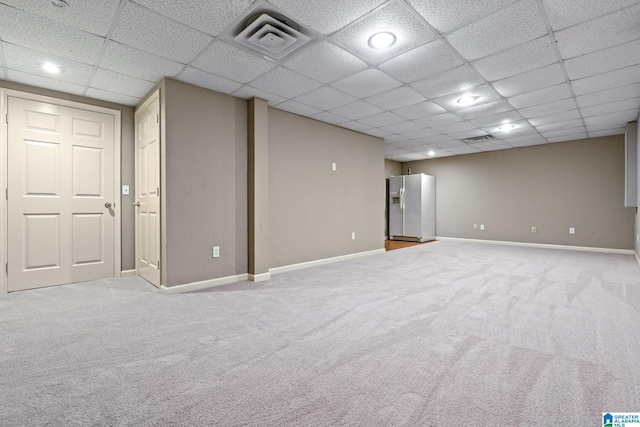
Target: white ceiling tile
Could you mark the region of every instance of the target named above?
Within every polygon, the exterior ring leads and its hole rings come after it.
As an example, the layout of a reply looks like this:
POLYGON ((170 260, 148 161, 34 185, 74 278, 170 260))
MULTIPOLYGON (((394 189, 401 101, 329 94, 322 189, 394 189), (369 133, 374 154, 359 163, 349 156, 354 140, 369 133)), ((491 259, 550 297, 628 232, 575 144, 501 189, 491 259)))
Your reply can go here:
POLYGON ((84 90, 84 86, 64 81, 43 76, 30 74, 16 70, 7 69, 7 79, 10 81, 38 87, 64 92, 78 95, 82 94, 84 90))
POLYGON ((425 101, 425 97, 418 93, 414 90, 407 86, 404 86, 367 98, 366 101, 377 106, 388 110, 392 110, 403 107, 416 104, 420 102, 425 101))
MULTIPOLYGON (((424 141, 428 140, 433 141, 442 141, 444 136, 433 130, 428 128, 424 128, 417 130, 409 131, 401 134, 403 137, 414 140, 420 141, 424 141)), ((449 137, 443 139, 450 139, 449 137)))
POLYGON ((537 132, 526 120, 520 120, 502 124, 498 124, 491 126, 481 128, 488 133, 493 135, 501 139, 508 138, 514 138, 520 136, 524 136, 533 134, 537 134, 537 132), (513 129, 509 126, 516 126, 513 129))
POLYGON ((349 120, 343 117, 338 116, 329 112, 323 111, 316 114, 310 116, 311 118, 324 122, 333 124, 337 124, 349 121, 349 120))
POLYGON ((624 135, 625 131, 625 128, 617 128, 615 129, 606 130, 600 131, 588 132, 588 136, 591 138, 610 136, 619 135, 624 135))
POLYGON ((515 0, 477 0, 473 1, 463 0, 432 0, 428 1, 420 0, 408 0, 417 12, 427 20, 435 29, 441 33, 446 33, 495 11, 513 2, 515 0))
POLYGON ((606 1, 594 0, 586 0, 578 2, 563 0, 542 0, 544 6, 551 25, 554 31, 562 29, 618 10, 631 5, 637 3, 637 0, 610 0, 606 1))
POLYGON ((173 0, 169 1, 147 0, 135 0, 135 2, 184 24, 199 30, 207 34, 218 35, 250 6, 254 0, 236 0, 230 1, 208 0, 173 0))
POLYGON ((555 137, 551 138, 547 138, 548 143, 555 143, 569 141, 573 141, 578 140, 585 139, 588 137, 586 132, 580 132, 582 133, 578 133, 569 135, 555 137))
POLYGON ((348 24, 386 2, 386 0, 359 0, 351 1, 347 3, 343 0, 324 0, 321 2, 316 2, 293 0, 271 0, 270 2, 281 9, 292 17, 298 19, 300 23, 308 26, 326 35, 331 34, 344 27, 348 24))
POLYGON ((474 119, 491 115, 508 112, 512 111, 512 107, 505 101, 495 101, 497 102, 488 103, 470 107, 457 111, 456 114, 461 117, 468 120, 474 119))
POLYGON ((460 155, 461 154, 468 154, 477 153, 481 152, 481 150, 475 147, 470 146, 465 144, 464 146, 459 146, 448 148, 447 151, 451 152, 451 153, 460 155))
POLYGON ((275 108, 293 113, 298 115, 305 116, 310 116, 321 112, 320 110, 297 102, 290 100, 277 105, 275 108))
POLYGON ((522 116, 518 112, 514 111, 508 111, 506 112, 500 113, 470 120, 475 126, 480 127, 486 127, 515 122, 522 120, 522 116))
MULTIPOLYGON (((385 138, 385 144, 395 148, 402 148, 408 146, 406 143, 409 139, 409 138, 397 134, 393 134, 386 137, 385 138)), ((408 145, 410 145, 414 144, 412 141, 412 143, 408 145)))
POLYGON ((250 99, 254 97, 262 99, 267 100, 270 106, 274 106, 286 101, 286 98, 281 97, 263 90, 262 90, 245 85, 239 89, 232 93, 232 96, 243 99, 250 99))
POLYGON ((571 80, 575 80, 586 77, 618 69, 633 65, 640 63, 640 39, 620 45, 589 54, 577 57, 564 61, 568 76, 571 80))
POLYGON ((610 124, 606 123, 608 124, 592 125, 587 125, 586 128, 588 133, 604 131, 611 130, 619 129, 623 129, 623 134, 626 127, 624 126, 618 126, 614 124, 610 124))
POLYGON ((544 143, 547 141, 539 134, 535 133, 533 134, 529 134, 524 136, 510 137, 503 137, 502 140, 512 145, 517 146, 531 145, 537 142, 544 143))
POLYGON ((418 130, 424 128, 424 126, 410 120, 382 127, 382 129, 393 133, 404 134, 402 133, 409 132, 418 130))
POLYGON ((466 145, 466 144, 458 140, 454 140, 447 137, 447 140, 430 142, 430 143, 434 148, 438 148, 447 149, 454 147, 458 147, 462 145, 466 145))
POLYGON ((573 111, 562 112, 564 113, 553 114, 532 118, 528 120, 533 126, 538 126, 553 123, 555 123, 572 120, 582 118, 577 110, 571 110, 573 111))
POLYGON ((435 98, 469 89, 484 83, 483 79, 470 65, 463 65, 452 69, 413 83, 411 85, 416 90, 429 98, 435 98))
POLYGON ((2 0, 2 3, 32 14, 76 28, 103 37, 107 35, 111 23, 115 16, 119 2, 111 0, 92 0, 89 8, 74 2, 70 2, 70 7, 64 8, 55 7, 47 1, 37 0, 2 0))
POLYGON ((329 83, 356 73, 367 68, 367 64, 350 53, 339 47, 326 41, 323 41, 302 52, 285 63, 286 67, 320 82, 329 83))
POLYGON ((321 110, 330 110, 356 101, 357 99, 342 92, 328 86, 324 86, 295 98, 296 101, 321 110))
POLYGON ((604 16, 555 32, 558 47, 563 58, 567 59, 593 52, 633 40, 640 37, 640 28, 638 24, 640 20, 640 3, 636 5, 614 13, 604 16))
POLYGON ((557 131, 567 129, 575 128, 583 125, 583 121, 580 119, 575 119, 566 121, 542 125, 536 127, 537 130, 542 133, 547 132, 557 131))
POLYGON ((259 77, 250 83, 250 86, 270 92, 285 98, 293 98, 322 86, 322 84, 282 67, 278 67, 259 77))
POLYGON ((634 109, 638 109, 640 106, 640 98, 630 98, 632 99, 623 100, 599 105, 588 107, 582 108, 581 111, 583 117, 589 117, 629 110, 634 109))
POLYGON ((386 137, 391 135, 391 133, 378 128, 374 128, 363 131, 363 132, 368 134, 374 136, 382 138, 386 138, 386 137))
POLYGON ((411 83, 453 68, 454 68, 464 63, 455 52, 441 40, 436 40, 427 44, 420 46, 389 60, 378 67, 388 74, 406 83, 411 83))
POLYGON ((338 126, 342 127, 360 132, 361 132, 365 131, 371 128, 372 126, 367 125, 360 122, 354 121, 350 121, 348 122, 342 123, 336 126, 338 126))
POLYGON ((512 148, 508 144, 503 141, 499 140, 488 140, 490 141, 485 141, 474 143, 469 143, 470 146, 477 148, 483 151, 491 151, 499 149, 503 149, 512 148))
POLYGON ((93 67, 89 65, 85 64, 18 46, 3 42, 4 64, 7 68, 31 74, 43 76, 84 86, 86 84, 93 73, 93 67), (42 69, 42 65, 47 62, 52 62, 60 68, 60 72, 54 76, 42 69))
POLYGON ((541 132, 543 136, 548 140, 554 139, 555 138, 573 135, 586 133, 586 130, 584 126, 580 126, 578 127, 560 130, 555 131, 541 132))
POLYGON ((367 125, 371 127, 382 127, 401 122, 406 121, 406 119, 395 114, 390 112, 385 112, 360 119, 358 121, 367 125))
POLYGON ((638 109, 637 108, 621 112, 611 113, 598 116, 587 117, 584 119, 586 126, 593 125, 597 125, 608 124, 613 126, 611 127, 620 127, 625 126, 627 122, 634 121, 638 120, 638 109))
POLYGON ((227 94, 230 94, 239 89, 242 85, 239 83, 211 74, 205 72, 192 67, 189 67, 178 76, 178 80, 215 91, 227 94))
POLYGON ((573 88, 576 95, 582 95, 628 85, 638 83, 640 72, 640 65, 635 65, 629 67, 577 80, 571 82, 573 88))
POLYGON ((163 76, 174 77, 183 69, 184 65, 177 62, 173 61, 111 41, 109 43, 100 63, 100 67, 105 69, 150 81, 159 81, 163 76))
POLYGON ((582 108, 626 99, 640 97, 640 83, 636 83, 634 84, 606 90, 585 95, 581 95, 576 97, 578 104, 582 108))
POLYGON ((546 35, 520 45, 492 55, 478 60, 472 63, 473 67, 483 76, 489 81, 493 81, 519 74, 558 62, 558 59, 552 40, 546 35))
POLYGON ((362 19, 336 33, 331 39, 353 52, 372 64, 378 64, 400 53, 413 48, 420 44, 435 38, 436 34, 421 20, 401 1, 394 0, 366 16, 362 19), (369 44, 369 37, 379 32, 392 32, 396 37, 396 42, 391 47, 384 49, 374 49, 369 44))
POLYGON ((576 109, 577 107, 575 100, 572 98, 568 98, 566 99, 552 102, 531 107, 524 108, 519 110, 520 114, 527 118, 531 118, 551 114, 559 113, 576 109))
POLYGON ((473 125, 470 121, 465 121, 439 126, 435 126, 432 128, 433 130, 443 134, 450 134, 456 132, 466 131, 468 130, 477 129, 477 126, 473 125))
POLYGON ((139 98, 146 96, 153 88, 156 83, 124 75, 107 70, 101 69, 97 69, 90 83, 90 87, 107 91, 139 98))
POLYGON ((547 30, 535 0, 523 0, 514 3, 507 7, 497 12, 472 23, 446 36, 450 44, 468 60, 474 60, 523 43, 547 34, 547 30))
POLYGON ((373 69, 366 70, 332 83, 331 86, 350 94, 359 98, 363 98, 377 94, 401 86, 402 84, 379 70, 373 69))
POLYGON ((511 97, 520 94, 534 91, 566 82, 566 78, 560 64, 557 63, 534 70, 493 82, 493 87, 501 94, 506 97, 511 97))
POLYGON ((508 98, 508 102, 515 108, 524 108, 542 104, 549 102, 556 101, 572 97, 570 86, 566 83, 561 84, 530 92, 508 98))
POLYGON ((123 94, 119 94, 107 91, 100 89, 93 88, 89 88, 87 91, 85 96, 92 98, 129 106, 136 106, 141 100, 141 98, 134 97, 123 94))
POLYGON ((477 99, 473 106, 477 106, 498 101, 502 99, 500 95, 496 93, 490 85, 487 84, 478 86, 461 92, 447 95, 446 96, 434 99, 434 101, 450 111, 459 110, 470 107, 467 105, 459 104, 458 100, 463 97, 477 97, 477 99))
POLYGON ((350 104, 345 105, 334 109, 330 112, 339 116, 345 117, 352 120, 356 120, 361 118, 371 116, 386 111, 378 107, 372 105, 367 102, 359 100, 350 104))
POLYGON ((227 79, 243 83, 247 83, 274 68, 277 65, 272 62, 249 53, 227 43, 220 41, 216 41, 209 46, 198 58, 191 63, 191 66, 227 79))
POLYGON ((537 138, 539 139, 529 141, 515 142, 509 142, 510 145, 515 148, 520 148, 524 147, 540 145, 547 144, 547 140, 541 137, 537 138))
POLYGON ((455 114, 451 113, 444 113, 446 114, 441 114, 419 119, 416 119, 416 121, 428 127, 430 127, 442 125, 459 122, 464 120, 464 119, 455 114))
POLYGON ((401 116, 411 120, 430 116, 444 113, 447 111, 439 105, 429 101, 416 104, 396 109, 393 112, 401 116))
POLYGON ((58 56, 87 64, 93 65, 97 59, 104 42, 104 38, 52 21, 0 4, 0 37, 5 42, 58 56))
POLYGON ((112 35, 112 39, 123 44, 181 63, 188 63, 211 42, 211 37, 177 22, 165 16, 160 15, 136 4, 128 2, 112 35))

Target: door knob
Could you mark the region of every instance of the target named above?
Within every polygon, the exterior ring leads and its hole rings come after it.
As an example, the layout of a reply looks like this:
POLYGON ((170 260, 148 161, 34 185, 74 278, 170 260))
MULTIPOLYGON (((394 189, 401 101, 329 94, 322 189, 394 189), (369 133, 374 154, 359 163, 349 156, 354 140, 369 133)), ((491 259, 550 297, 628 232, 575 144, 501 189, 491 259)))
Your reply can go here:
POLYGON ((140 207, 140 202, 139 202, 132 203, 135 205, 133 206, 140 207))
POLYGON ((105 205, 106 208, 109 209, 113 206, 112 205, 110 202, 106 202, 105 205))

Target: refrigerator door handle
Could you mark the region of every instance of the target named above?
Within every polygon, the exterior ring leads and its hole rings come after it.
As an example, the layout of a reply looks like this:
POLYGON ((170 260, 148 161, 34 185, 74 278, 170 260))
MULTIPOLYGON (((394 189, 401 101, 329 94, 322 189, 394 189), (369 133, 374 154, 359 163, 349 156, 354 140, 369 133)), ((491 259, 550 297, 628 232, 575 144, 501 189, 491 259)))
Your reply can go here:
POLYGON ((401 211, 404 211, 405 205, 405 203, 404 194, 405 190, 403 186, 400 190, 400 207, 401 211))

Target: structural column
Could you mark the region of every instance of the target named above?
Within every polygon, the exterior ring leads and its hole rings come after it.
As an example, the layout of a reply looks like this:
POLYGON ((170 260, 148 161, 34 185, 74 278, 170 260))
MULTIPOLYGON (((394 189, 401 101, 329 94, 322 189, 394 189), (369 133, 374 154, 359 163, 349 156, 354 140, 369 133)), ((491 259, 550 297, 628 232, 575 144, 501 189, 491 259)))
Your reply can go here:
POLYGON ((268 104, 266 100, 252 98, 248 103, 248 235, 249 239, 248 246, 248 259, 249 279, 256 282, 270 279, 269 266, 268 209, 268 192, 269 188, 268 169, 268 104))

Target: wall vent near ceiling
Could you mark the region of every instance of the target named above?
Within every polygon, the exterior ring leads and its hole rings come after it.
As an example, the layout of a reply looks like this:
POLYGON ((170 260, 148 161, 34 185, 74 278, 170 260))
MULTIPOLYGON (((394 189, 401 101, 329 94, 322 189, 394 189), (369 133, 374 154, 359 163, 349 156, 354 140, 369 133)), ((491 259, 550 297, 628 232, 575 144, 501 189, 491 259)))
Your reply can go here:
POLYGON ((486 141, 495 139, 491 134, 487 134, 485 135, 467 138, 466 138, 461 141, 468 142, 472 142, 470 143, 477 142, 486 141))
POLYGON ((274 62, 282 63, 320 40, 320 35, 312 30, 304 27, 285 15, 270 4, 265 1, 258 1, 239 18, 221 35, 221 39, 227 42, 250 52, 266 58, 274 62))

